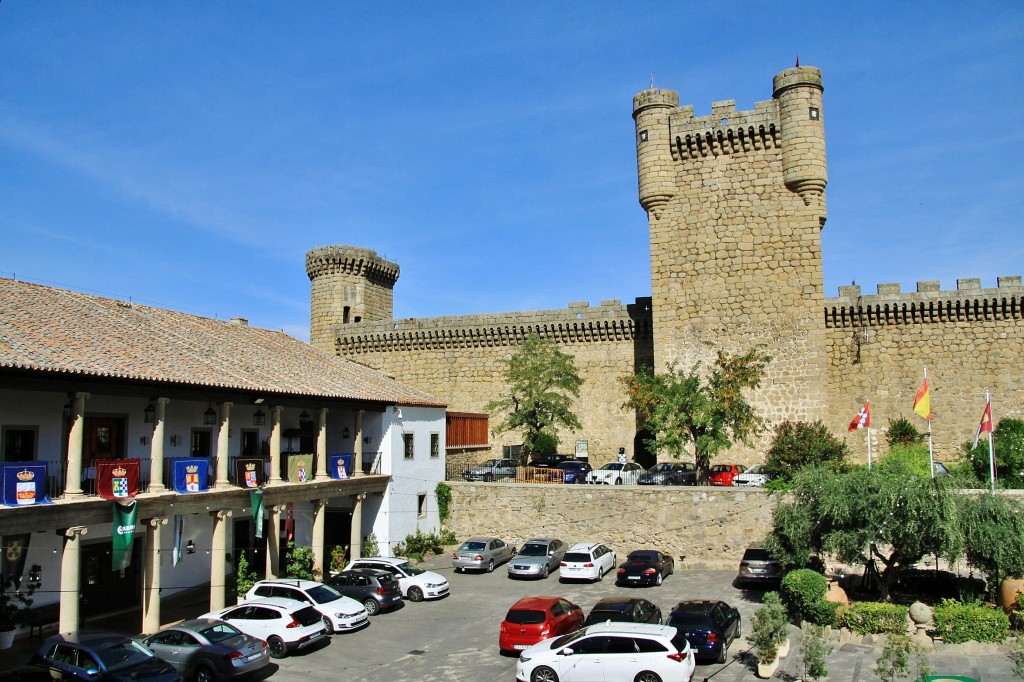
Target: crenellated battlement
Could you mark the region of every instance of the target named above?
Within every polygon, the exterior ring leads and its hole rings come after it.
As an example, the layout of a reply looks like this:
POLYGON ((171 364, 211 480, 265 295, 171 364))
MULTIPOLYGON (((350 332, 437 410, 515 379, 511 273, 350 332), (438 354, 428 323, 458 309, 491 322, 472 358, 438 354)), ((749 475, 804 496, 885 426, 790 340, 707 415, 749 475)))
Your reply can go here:
POLYGON ((980 278, 957 279, 957 290, 941 290, 939 281, 918 281, 916 292, 902 292, 899 283, 878 284, 876 294, 862 295, 860 285, 840 286, 838 297, 825 299, 825 323, 827 328, 869 327, 947 322, 969 322, 985 320, 1024 320, 1024 287, 1021 276, 997 277, 997 288, 982 288, 980 278))
POLYGON ((673 133, 672 156, 675 161, 727 154, 737 154, 780 147, 780 128, 777 104, 774 100, 756 103, 753 111, 736 112, 734 99, 712 103, 712 115, 693 117, 693 106, 689 105, 680 108, 670 116, 669 123, 673 133))
POLYGON ((343 355, 394 351, 505 346, 517 345, 534 332, 545 338, 551 338, 562 344, 632 341, 651 337, 650 297, 636 299, 636 303, 624 305, 618 300, 605 300, 597 307, 585 302, 570 303, 566 309, 476 315, 417 318, 365 324, 347 334, 341 333, 336 342, 338 352, 343 355))
POLYGON ((315 248, 306 253, 306 272, 311 281, 322 275, 342 274, 362 277, 385 286, 393 287, 399 277, 400 271, 398 264, 381 258, 374 250, 360 247, 337 245, 329 245, 315 248))

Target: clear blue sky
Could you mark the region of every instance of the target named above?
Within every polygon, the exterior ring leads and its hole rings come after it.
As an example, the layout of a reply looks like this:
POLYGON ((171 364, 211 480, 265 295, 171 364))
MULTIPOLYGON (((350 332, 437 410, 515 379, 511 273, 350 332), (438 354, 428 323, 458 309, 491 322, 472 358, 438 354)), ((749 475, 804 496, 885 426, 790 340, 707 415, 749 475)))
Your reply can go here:
POLYGON ((824 70, 830 218, 823 233, 825 296, 854 280, 871 294, 878 283, 939 280, 945 290, 966 276, 995 287, 997 275, 1024 274, 1021 219, 1024 190, 1024 2, 701 3, 679 2, 420 3, 0 0, 0 274, 226 319, 234 315, 308 339, 309 286, 303 254, 315 245, 346 244, 369 247, 402 266, 395 293, 396 318, 556 308, 575 300, 630 299, 651 293, 646 216, 638 204, 631 97, 654 80, 706 115, 713 101, 734 99, 740 110, 771 98, 771 77, 799 60, 824 70))

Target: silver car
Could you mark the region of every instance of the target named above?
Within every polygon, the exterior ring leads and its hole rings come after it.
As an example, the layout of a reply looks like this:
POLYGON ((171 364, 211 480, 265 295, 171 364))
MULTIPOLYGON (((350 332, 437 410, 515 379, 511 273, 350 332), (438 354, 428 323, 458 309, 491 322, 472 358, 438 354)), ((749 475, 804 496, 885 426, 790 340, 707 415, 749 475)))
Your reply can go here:
POLYGON ((495 566, 503 562, 509 561, 516 553, 516 548, 495 537, 471 537, 452 553, 452 563, 456 572, 472 569, 481 571, 492 572, 495 566))
POLYGON ((187 679, 197 682, 210 682, 233 679, 246 676, 270 663, 269 649, 267 643, 261 639, 243 633, 227 622, 210 618, 199 618, 180 622, 145 639, 144 644, 160 658, 168 662, 187 679))
POLYGON ((566 544, 559 539, 547 538, 535 538, 525 542, 515 557, 509 562, 507 570, 509 577, 533 577, 543 579, 547 578, 551 572, 558 570, 561 561, 567 548, 566 544))
POLYGON ((484 462, 463 472, 463 476, 466 481, 483 481, 488 482, 503 479, 516 478, 516 466, 513 460, 509 459, 492 459, 484 462))

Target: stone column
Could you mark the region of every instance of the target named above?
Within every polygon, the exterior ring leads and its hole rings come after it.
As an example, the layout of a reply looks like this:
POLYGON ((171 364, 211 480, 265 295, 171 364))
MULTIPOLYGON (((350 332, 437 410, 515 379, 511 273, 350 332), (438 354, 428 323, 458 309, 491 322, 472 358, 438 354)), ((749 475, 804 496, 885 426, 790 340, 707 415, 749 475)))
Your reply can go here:
POLYGON ((355 417, 355 436, 353 462, 354 471, 352 476, 359 476, 363 475, 363 419, 364 410, 357 410, 355 417))
POLYGON ((73 396, 72 401, 71 424, 68 445, 68 458, 64 492, 66 497, 78 497, 84 494, 81 483, 83 460, 84 422, 85 402, 90 394, 83 392, 76 392, 73 396))
POLYGON ((161 397, 156 399, 155 404, 153 431, 151 443, 150 487, 149 492, 161 492, 166 490, 163 480, 166 407, 170 399, 161 397))
POLYGON ((350 559, 353 561, 362 557, 362 502, 366 497, 366 493, 361 493, 351 496, 353 505, 350 534, 350 559))
POLYGON ((280 577, 280 532, 281 512, 285 509, 284 505, 275 505, 265 510, 269 515, 269 528, 266 540, 266 549, 267 553, 266 562, 266 579, 275 579, 280 577))
POLYGON ((312 500, 313 512, 311 547, 313 554, 313 571, 315 576, 318 572, 321 579, 326 579, 329 574, 329 566, 325 561, 325 551, 324 542, 326 509, 328 500, 323 498, 318 500, 312 500))
POLYGON ((81 543, 80 538, 89 532, 87 527, 81 526, 66 528, 63 533, 64 541, 61 559, 59 618, 58 632, 64 634, 79 631, 80 605, 80 565, 81 543))
POLYGON ((324 479, 329 477, 328 471, 327 452, 326 424, 328 408, 320 408, 318 418, 318 428, 316 444, 316 455, 317 461, 315 478, 320 479, 324 479))
POLYGON ((224 608, 226 604, 226 576, 227 528, 228 520, 232 515, 232 510, 218 510, 210 512, 212 523, 211 541, 210 592, 210 610, 214 611, 224 608))
POLYGON ((146 531, 143 561, 143 571, 144 577, 142 600, 142 632, 146 634, 155 634, 160 628, 161 623, 160 606, 161 574, 161 526, 168 524, 167 517, 153 517, 145 522, 146 531))
POLYGON ((268 484, 281 483, 281 424, 282 406, 273 406, 271 410, 270 459, 270 469, 268 484))
POLYGON ((234 404, 231 402, 224 402, 220 404, 220 414, 217 447, 217 456, 215 479, 215 488, 224 488, 229 484, 228 477, 229 451, 230 416, 230 409, 234 404))

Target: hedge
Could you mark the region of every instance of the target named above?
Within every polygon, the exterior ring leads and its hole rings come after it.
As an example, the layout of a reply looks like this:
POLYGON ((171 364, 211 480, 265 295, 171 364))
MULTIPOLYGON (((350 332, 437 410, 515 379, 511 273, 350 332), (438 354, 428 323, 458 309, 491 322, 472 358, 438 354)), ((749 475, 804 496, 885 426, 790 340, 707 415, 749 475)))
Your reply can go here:
POLYGON ((937 633, 948 643, 961 643, 970 641, 1002 643, 1009 635, 1009 618, 1001 609, 984 606, 977 602, 965 603, 950 599, 944 599, 941 604, 934 609, 934 619, 937 633))
POLYGON ((858 602, 842 608, 839 612, 837 619, 840 626, 861 634, 901 634, 906 631, 907 625, 908 607, 896 604, 869 602, 858 602))
POLYGON ((822 615, 815 612, 823 608, 816 605, 823 599, 827 589, 827 581, 824 575, 809 569, 797 569, 786 574, 783 578, 780 585, 780 594, 790 613, 795 621, 805 620, 816 622, 815 615, 822 615))

